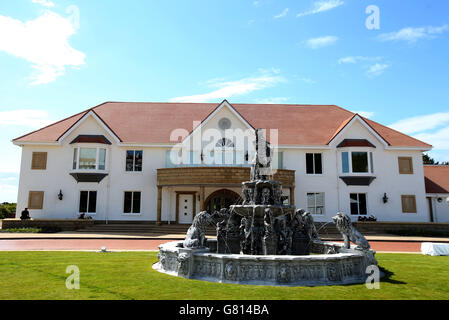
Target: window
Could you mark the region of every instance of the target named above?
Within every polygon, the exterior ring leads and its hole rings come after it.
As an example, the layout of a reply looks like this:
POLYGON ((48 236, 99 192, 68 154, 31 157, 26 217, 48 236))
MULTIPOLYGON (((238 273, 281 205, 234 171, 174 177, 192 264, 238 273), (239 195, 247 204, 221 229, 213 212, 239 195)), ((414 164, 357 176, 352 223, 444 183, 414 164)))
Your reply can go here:
POLYGON ((106 154, 106 149, 101 148, 99 149, 98 150, 99 157, 98 164, 98 170, 105 170, 106 154))
POLYGON ((97 192, 98 191, 80 191, 80 197, 79 212, 82 213, 96 213, 97 192))
POLYGON ((403 195, 401 196, 402 204, 402 212, 405 213, 417 213, 416 203, 416 199, 415 195, 403 195))
POLYGON ((350 196, 350 205, 351 215, 367 215, 367 209, 366 194, 362 193, 351 193, 350 196))
POLYGON ((72 166, 73 170, 106 170, 106 149, 102 148, 75 148, 74 153, 72 166))
POLYGON ((320 153, 307 153, 306 156, 306 173, 309 174, 322 174, 322 154, 320 153))
POLYGON ((235 146, 233 141, 227 138, 222 138, 220 139, 219 139, 215 146, 214 154, 215 156, 215 164, 222 165, 231 165, 235 164, 235 160, 234 160, 236 156, 235 146))
POLYGON ((413 162, 411 157, 399 157, 398 159, 399 169, 399 173, 402 174, 413 174, 413 162))
POLYGON ((127 150, 126 153, 126 171, 133 172, 140 172, 142 171, 143 151, 141 150, 127 150))
POLYGON ((352 157, 352 171, 355 173, 364 173, 368 172, 368 153, 366 152, 353 152, 351 153, 352 157))
POLYGON ((32 209, 39 210, 43 209, 44 192, 42 191, 31 191, 29 192, 28 203, 28 209, 32 209))
POLYGON ((283 153, 282 151, 278 151, 277 153, 278 159, 278 165, 277 169, 284 169, 283 162, 283 153))
POLYGON ((131 213, 136 214, 140 213, 141 209, 141 192, 125 192, 124 197, 124 213, 131 213))
POLYGON ((226 138, 222 138, 216 143, 216 147, 221 148, 221 147, 226 148, 224 147, 230 148, 234 148, 234 142, 233 144, 232 140, 226 138))
POLYGON ((342 152, 342 173, 373 173, 374 169, 373 162, 373 157, 372 152, 367 152, 354 151, 350 152, 342 152))
POLYGON ((47 152, 33 152, 32 155, 32 160, 31 169, 34 170, 46 170, 47 158, 47 152))
POLYGON ((307 210, 312 214, 324 214, 324 193, 307 193, 307 205, 308 209, 307 210))

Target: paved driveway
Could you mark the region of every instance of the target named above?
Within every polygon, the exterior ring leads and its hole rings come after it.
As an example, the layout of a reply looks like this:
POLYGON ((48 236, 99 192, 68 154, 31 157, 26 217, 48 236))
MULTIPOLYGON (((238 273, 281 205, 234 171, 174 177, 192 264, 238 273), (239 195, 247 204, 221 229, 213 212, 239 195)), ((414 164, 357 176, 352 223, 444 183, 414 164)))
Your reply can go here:
MULTIPOLYGON (((152 240, 140 240, 118 239, 28 239, 24 240, 0 240, 0 251, 19 251, 42 250, 100 250, 103 246, 110 250, 122 250, 127 251, 134 250, 138 251, 157 250, 160 244, 168 242, 166 239, 152 240)), ((371 248, 379 252, 420 252, 421 242, 412 242, 374 241, 370 241, 371 248)))

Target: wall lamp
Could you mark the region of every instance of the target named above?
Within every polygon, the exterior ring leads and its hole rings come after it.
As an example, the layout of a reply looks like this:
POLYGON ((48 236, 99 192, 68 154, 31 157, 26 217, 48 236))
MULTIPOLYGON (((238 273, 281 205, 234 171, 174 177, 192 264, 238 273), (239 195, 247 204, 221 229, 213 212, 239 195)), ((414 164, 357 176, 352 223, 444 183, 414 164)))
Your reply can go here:
POLYGON ((62 191, 61 189, 58 195, 58 199, 60 200, 63 200, 63 196, 62 191))
POLYGON ((384 193, 384 195, 382 199, 383 201, 383 203, 387 203, 389 199, 390 198, 388 198, 386 193, 384 193))

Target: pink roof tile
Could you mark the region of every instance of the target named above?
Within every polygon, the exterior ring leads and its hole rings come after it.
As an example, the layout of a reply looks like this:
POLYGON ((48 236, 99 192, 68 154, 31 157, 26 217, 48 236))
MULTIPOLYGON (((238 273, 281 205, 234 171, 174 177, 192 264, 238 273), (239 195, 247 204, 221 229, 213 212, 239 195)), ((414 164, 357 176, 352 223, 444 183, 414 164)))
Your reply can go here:
MULTIPOLYGON (((107 102, 98 106, 16 139, 15 142, 55 142, 88 111, 93 110, 98 116, 121 141, 127 143, 162 143, 170 143, 170 135, 173 129, 181 128, 191 132, 193 128, 193 121, 203 121, 220 105, 216 103, 146 103, 124 102, 107 102)), ((354 117, 354 113, 334 105, 297 105, 275 104, 232 104, 235 110, 239 114, 254 128, 279 129, 279 145, 295 145, 320 146, 327 145, 332 138, 354 117)), ((369 125, 392 146, 408 146, 428 148, 430 145, 364 118, 369 125)))
POLYGON ((426 193, 449 193, 449 166, 441 165, 424 165, 424 171, 425 181, 426 193))

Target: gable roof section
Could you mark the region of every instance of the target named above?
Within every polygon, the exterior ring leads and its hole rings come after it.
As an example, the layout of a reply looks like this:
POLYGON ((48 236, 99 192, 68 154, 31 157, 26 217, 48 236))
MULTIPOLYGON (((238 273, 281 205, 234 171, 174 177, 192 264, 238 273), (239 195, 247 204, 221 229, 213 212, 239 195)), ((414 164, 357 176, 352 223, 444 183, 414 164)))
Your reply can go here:
POLYGON ((62 140, 63 140, 68 136, 87 119, 91 117, 118 143, 123 142, 121 139, 99 115, 95 112, 94 108, 92 108, 87 111, 82 117, 67 130, 63 133, 62 133, 58 139, 59 144, 62 140))
POLYGON ((425 181, 426 193, 437 194, 449 194, 449 166, 439 165, 424 165, 424 171, 425 181))
POLYGON ((366 119, 362 117, 358 114, 354 114, 352 118, 345 121, 344 122, 337 131, 336 131, 331 139, 328 144, 330 144, 337 139, 338 136, 342 134, 346 130, 356 121, 357 121, 363 126, 374 136, 386 147, 391 145, 382 137, 382 136, 378 134, 378 132, 374 130, 366 120, 366 119))
POLYGON ((246 119, 241 116, 230 103, 226 100, 225 100, 217 106, 209 115, 200 122, 198 120, 198 126, 197 124, 194 128, 192 122, 192 130, 190 131, 188 136, 183 139, 183 142, 188 141, 188 139, 192 137, 195 132, 201 127, 204 127, 218 112, 224 108, 228 108, 236 117, 238 119, 249 129, 256 129, 249 123, 248 123, 246 119))
MULTIPOLYGON (((171 144, 170 137, 172 130, 180 128, 192 132, 194 120, 203 123, 219 107, 224 103, 165 103, 123 102, 107 102, 38 130, 13 140, 17 144, 23 143, 56 142, 85 116, 91 111, 124 143, 135 144, 171 144)), ((278 129, 279 145, 306 146, 327 146, 349 123, 356 116, 361 119, 391 146, 423 148, 428 150, 431 146, 425 143, 334 105, 298 105, 276 104, 233 104, 229 106, 245 121, 254 128, 278 129)))

